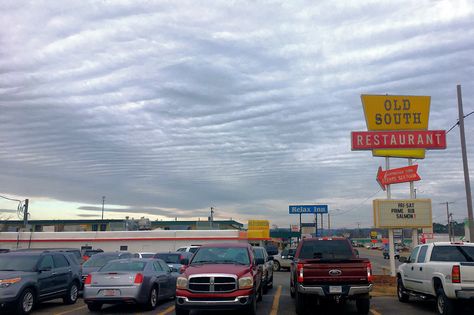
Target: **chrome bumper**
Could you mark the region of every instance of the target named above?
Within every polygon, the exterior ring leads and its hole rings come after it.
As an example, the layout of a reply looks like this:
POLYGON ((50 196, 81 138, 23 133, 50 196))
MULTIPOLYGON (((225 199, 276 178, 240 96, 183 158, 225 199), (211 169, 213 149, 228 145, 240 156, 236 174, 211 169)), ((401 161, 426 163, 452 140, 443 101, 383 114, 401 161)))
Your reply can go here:
POLYGON ((373 284, 363 285, 353 285, 355 286, 348 285, 344 285, 341 293, 329 293, 329 285, 325 285, 319 286, 318 285, 312 286, 305 286, 301 284, 297 284, 297 289, 299 293, 315 295, 320 296, 339 295, 346 296, 353 296, 363 294, 368 294, 373 289, 373 284), (348 291, 347 289, 348 286, 348 291))
POLYGON ((182 306, 237 306, 235 307, 248 305, 250 302, 250 296, 238 296, 233 299, 218 299, 200 300, 202 299, 197 300, 191 299, 191 301, 188 297, 180 296, 176 296, 176 304, 182 306))
POLYGON ((473 299, 474 297, 474 290, 459 290, 457 291, 456 292, 456 297, 459 299, 473 299))

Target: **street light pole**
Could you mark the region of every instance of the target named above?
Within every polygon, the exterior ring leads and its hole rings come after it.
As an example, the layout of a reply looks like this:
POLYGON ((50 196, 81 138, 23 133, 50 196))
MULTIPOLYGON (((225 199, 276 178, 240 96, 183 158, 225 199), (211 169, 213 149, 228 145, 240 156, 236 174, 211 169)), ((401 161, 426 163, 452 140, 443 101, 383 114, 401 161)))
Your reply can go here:
POLYGON ((105 200, 105 196, 102 196, 102 214, 101 219, 103 222, 104 218, 104 210, 105 200))
POLYGON ((474 235, 473 208, 471 191, 468 165, 466 143, 465 137, 464 122, 464 117, 462 99, 461 85, 457 85, 458 110, 459 112, 459 121, 461 144, 464 174, 466 195, 467 201, 468 222, 469 232, 469 240, 471 243, 474 239, 474 235))

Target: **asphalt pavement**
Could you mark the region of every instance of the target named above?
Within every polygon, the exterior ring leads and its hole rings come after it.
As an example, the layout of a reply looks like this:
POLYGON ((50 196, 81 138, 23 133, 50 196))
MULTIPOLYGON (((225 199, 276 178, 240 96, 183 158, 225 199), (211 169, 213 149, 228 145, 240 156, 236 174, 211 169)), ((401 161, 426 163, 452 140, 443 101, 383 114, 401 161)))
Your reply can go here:
MULTIPOLYGON (((89 312, 89 311, 81 298, 75 305, 63 305, 61 300, 56 300, 40 304, 32 313, 34 315, 74 315, 97 314, 140 314, 169 315, 174 314, 174 300, 161 301, 158 306, 154 311, 145 311, 134 305, 105 305, 101 312, 89 312)), ((274 287, 263 297, 263 301, 257 304, 258 315, 295 315, 294 300, 290 297, 289 286, 289 271, 281 271, 274 274, 274 287)), ((408 303, 401 303, 394 297, 373 297, 371 300, 371 306, 370 315, 381 315, 400 314, 419 315, 436 314, 435 304, 433 300, 424 301, 419 299, 408 303)), ((328 315, 343 314, 353 315, 357 314, 354 302, 350 301, 342 304, 326 303, 317 306, 315 303, 308 314, 328 315)), ((192 315, 201 315, 222 314, 222 312, 192 312, 192 315)), ((464 308, 457 314, 471 314, 469 308, 464 308)), ((225 315, 238 314, 237 312, 225 312, 225 315)))

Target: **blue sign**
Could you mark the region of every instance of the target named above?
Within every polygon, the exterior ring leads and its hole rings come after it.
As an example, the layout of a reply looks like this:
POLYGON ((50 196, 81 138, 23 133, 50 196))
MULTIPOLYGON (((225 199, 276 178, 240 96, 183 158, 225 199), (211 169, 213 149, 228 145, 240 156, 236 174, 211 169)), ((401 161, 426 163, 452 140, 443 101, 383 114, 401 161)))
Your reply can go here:
POLYGON ((290 205, 289 208, 289 214, 303 214, 322 213, 328 213, 328 205, 290 205))

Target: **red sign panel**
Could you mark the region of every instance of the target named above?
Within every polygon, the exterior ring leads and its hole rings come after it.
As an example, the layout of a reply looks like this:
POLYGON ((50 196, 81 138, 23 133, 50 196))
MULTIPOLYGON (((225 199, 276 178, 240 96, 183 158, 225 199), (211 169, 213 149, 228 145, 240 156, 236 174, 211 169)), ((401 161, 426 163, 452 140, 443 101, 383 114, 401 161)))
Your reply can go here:
POLYGON ((413 131, 356 131, 351 133, 352 150, 362 150, 385 149, 422 149, 446 149, 446 130, 415 130, 413 131))
POLYGON ((377 182, 379 183, 383 190, 385 190, 387 185, 398 183, 408 182, 421 180, 421 179, 417 172, 418 165, 414 165, 410 166, 404 167, 383 171, 380 166, 377 173, 377 182))

